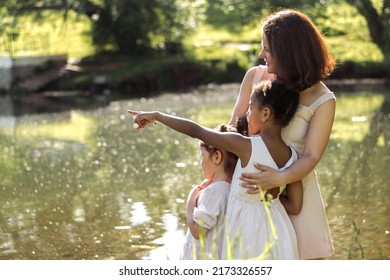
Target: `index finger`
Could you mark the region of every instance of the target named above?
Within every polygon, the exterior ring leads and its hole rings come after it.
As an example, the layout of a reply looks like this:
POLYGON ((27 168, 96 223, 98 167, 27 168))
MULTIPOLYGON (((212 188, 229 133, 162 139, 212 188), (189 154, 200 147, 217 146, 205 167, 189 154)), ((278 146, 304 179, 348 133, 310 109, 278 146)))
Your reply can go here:
POLYGON ((240 179, 245 181, 246 182, 251 183, 251 180, 256 180, 258 175, 258 173, 255 173, 250 172, 246 173, 242 173, 240 177, 240 179))
POLYGON ((140 113, 137 111, 127 110, 128 112, 129 113, 133 115, 134 116, 136 116, 140 113))

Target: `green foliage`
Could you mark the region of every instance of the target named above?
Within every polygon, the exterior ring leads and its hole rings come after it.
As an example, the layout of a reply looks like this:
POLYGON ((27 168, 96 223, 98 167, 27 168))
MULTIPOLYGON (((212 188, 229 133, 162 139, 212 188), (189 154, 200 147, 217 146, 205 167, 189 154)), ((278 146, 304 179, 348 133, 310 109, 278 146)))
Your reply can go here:
MULTIPOLYGON (((7 14, 7 20, 19 19, 24 15, 32 15, 35 20, 44 18, 45 11, 50 10, 61 11, 63 20, 67 21, 71 10, 88 18, 91 24, 90 35, 98 53, 107 50, 136 55, 147 54, 152 51, 161 50, 169 53, 181 51, 182 38, 191 30, 196 27, 197 21, 202 17, 205 0, 190 1, 178 0, 147 0, 143 1, 133 0, 100 1, 98 2, 85 0, 79 1, 72 0, 70 1, 3 1, 6 8, 0 9, 0 14, 7 14)), ((20 27, 15 28, 19 33, 20 27)))
POLYGON ((82 57, 91 54, 94 50, 88 37, 85 36, 90 28, 90 23, 85 17, 80 17, 75 13, 70 11, 67 16, 67 20, 64 21, 62 12, 50 12, 46 11, 41 13, 46 20, 37 21, 33 15, 23 15, 19 17, 18 27, 13 29, 14 34, 16 35, 12 41, 7 32, 0 34, 0 55, 11 55, 15 57, 28 56, 34 56, 65 53, 70 57, 82 57), (10 49, 12 43, 12 53, 10 49))
POLYGON ((301 10, 313 16, 318 16, 322 14, 322 9, 333 0, 324 1, 300 0, 261 1, 259 0, 252 1, 242 0, 209 0, 210 5, 208 12, 227 16, 223 17, 213 17, 208 20, 209 24, 218 25, 222 23, 226 25, 234 24, 235 27, 239 24, 252 24, 256 21, 272 12, 274 12, 284 8, 289 8, 301 10))
MULTIPOLYGON (((71 1, 59 11, 48 11, 36 6, 36 1, 4 1, 0 1, 1 28, 4 32, 0 36, 0 53, 7 55, 12 44, 14 56, 68 53, 69 57, 83 57, 95 53, 113 55, 119 52, 142 58, 158 58, 155 62, 158 66, 160 57, 184 56, 186 60, 203 63, 209 70, 205 74, 212 81, 240 81, 244 70, 258 62, 257 55, 261 47, 261 19, 270 12, 285 7, 292 7, 300 9, 311 16, 313 20, 325 34, 331 50, 339 64, 337 75, 341 76, 345 74, 374 77, 382 76, 387 65, 380 65, 387 58, 380 47, 371 41, 366 20, 356 9, 345 1, 338 0, 310 1, 257 1, 207 0, 189 1, 185 0, 109 1, 87 1, 71 1), (23 8, 25 12, 18 15, 18 27, 11 16, 23 8)), ((87 84, 92 80, 85 75, 79 78, 80 84, 87 84)), ((383 1, 372 1, 378 12, 382 9, 383 1)), ((43 5, 53 3, 52 1, 41 1, 43 5)), ((127 74, 119 72, 117 78, 127 74)), ((128 72, 137 71, 129 67, 128 72)), ((64 89, 72 86, 64 84, 64 89)))
POLYGON ((92 31, 93 42, 97 46, 99 51, 104 50, 111 46, 113 50, 123 53, 135 55, 147 54, 153 51, 160 50, 170 53, 180 53, 181 49, 181 44, 184 37, 196 24, 199 14, 202 10, 203 1, 197 1, 191 5, 188 1, 173 0, 157 1, 153 0, 141 1, 134 0, 132 1, 117 1, 106 6, 100 16, 94 23, 92 31))

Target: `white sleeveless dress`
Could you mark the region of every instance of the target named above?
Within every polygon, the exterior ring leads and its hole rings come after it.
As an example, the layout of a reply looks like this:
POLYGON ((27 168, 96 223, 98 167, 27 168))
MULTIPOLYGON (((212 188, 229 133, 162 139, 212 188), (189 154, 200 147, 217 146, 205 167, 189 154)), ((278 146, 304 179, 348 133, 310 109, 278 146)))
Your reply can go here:
MULTIPOLYGON (((334 250, 333 243, 322 197, 320 191, 320 187, 317 178, 315 170, 312 170, 306 177, 302 179, 303 189, 303 204, 302 209, 299 215, 290 215, 298 240, 299 258, 304 259, 327 258, 333 254, 334 250)), ((298 109, 288 126, 282 129, 282 136, 283 140, 297 151, 299 157, 303 154, 307 133, 311 118, 318 107, 328 101, 336 99, 333 92, 329 92, 319 98, 309 106, 299 105, 298 109)), ((261 81, 266 70, 266 66, 259 66, 253 78, 253 83, 255 84, 261 81)))
MULTIPOLYGON (((224 240, 222 254, 222 259, 249 259, 253 258, 270 259, 283 259, 285 260, 298 259, 298 250, 296 236, 291 222, 285 209, 278 198, 263 203, 261 199, 261 195, 247 194, 247 189, 240 186, 242 182, 239 178, 243 172, 256 172, 256 168, 252 165, 256 162, 268 165, 274 168, 278 168, 261 137, 251 137, 252 147, 252 155, 246 167, 241 167, 241 161, 238 160, 232 181, 226 215, 226 222, 224 240)), ((292 156, 284 168, 288 168, 297 158, 297 153, 292 149, 292 156)))

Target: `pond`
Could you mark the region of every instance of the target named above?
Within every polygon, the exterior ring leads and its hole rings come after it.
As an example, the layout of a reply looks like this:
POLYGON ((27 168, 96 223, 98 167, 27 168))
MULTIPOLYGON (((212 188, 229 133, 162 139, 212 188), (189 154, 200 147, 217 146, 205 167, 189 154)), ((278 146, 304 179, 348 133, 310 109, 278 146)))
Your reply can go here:
MULTIPOLYGON (((133 120, 127 113, 127 109, 144 110, 157 110, 190 118, 210 127, 228 121, 239 88, 238 84, 211 86, 181 93, 166 93, 156 97, 114 101, 103 107, 87 110, 71 110, 59 113, 30 114, 16 117, 9 113, 0 117, 0 259, 22 260, 27 259, 67 259, 158 260, 177 259, 179 254, 186 230, 185 205, 187 195, 192 186, 202 180, 197 141, 174 132, 159 124, 137 133, 133 130, 133 120)), ((390 259, 390 202, 389 197, 390 167, 390 96, 387 88, 351 90, 342 89, 335 90, 337 98, 337 115, 330 142, 324 157, 316 169, 318 174, 334 241, 335 252, 331 259, 390 259)))

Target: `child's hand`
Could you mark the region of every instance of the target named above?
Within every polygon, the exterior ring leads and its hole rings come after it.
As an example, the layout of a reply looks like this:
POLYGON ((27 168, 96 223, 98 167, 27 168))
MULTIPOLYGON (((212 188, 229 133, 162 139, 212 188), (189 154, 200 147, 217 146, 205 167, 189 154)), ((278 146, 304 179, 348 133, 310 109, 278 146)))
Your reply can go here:
POLYGON ((188 204, 192 204, 196 205, 196 202, 199 197, 201 193, 201 190, 198 189, 198 186, 194 186, 191 190, 188 196, 187 201, 187 206, 188 204))
POLYGON ((209 179, 204 179, 199 185, 195 185, 190 192, 187 199, 187 203, 190 202, 197 204, 196 203, 196 202, 200 195, 202 190, 208 186, 211 182, 211 180, 209 179))
POLYGON ((207 187, 211 182, 211 180, 209 179, 204 179, 197 187, 197 188, 199 191, 207 187))
POLYGON ((134 126, 136 130, 137 131, 143 128, 149 124, 154 122, 155 121, 154 114, 153 112, 143 112, 128 110, 128 114, 129 113, 135 117, 134 120, 135 126, 134 126))

